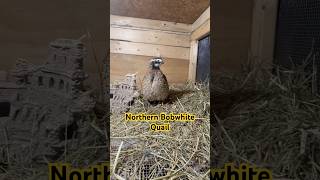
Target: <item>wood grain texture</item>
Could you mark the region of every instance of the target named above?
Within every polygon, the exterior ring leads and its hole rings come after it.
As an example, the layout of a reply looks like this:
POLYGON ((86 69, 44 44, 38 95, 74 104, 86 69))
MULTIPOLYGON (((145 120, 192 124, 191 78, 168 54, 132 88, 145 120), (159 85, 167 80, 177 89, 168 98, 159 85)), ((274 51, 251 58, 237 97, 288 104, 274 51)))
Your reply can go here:
POLYGON ((186 47, 186 48, 190 47, 190 38, 189 34, 178 34, 166 32, 159 30, 155 30, 137 29, 131 28, 115 27, 111 26, 110 31, 110 39, 113 40, 119 40, 132 42, 136 42, 148 44, 164 45, 180 47, 186 47))
POLYGON ((210 19, 209 19, 205 22, 199 27, 194 31, 193 32, 191 35, 191 40, 198 40, 205 36, 209 34, 210 30, 210 19))
POLYGON ((198 42, 197 40, 193 40, 191 43, 190 54, 189 71, 188 76, 188 80, 191 82, 195 82, 196 78, 196 71, 197 63, 198 47, 198 42))
POLYGON ((192 26, 191 24, 177 23, 168 21, 164 21, 148 19, 130 17, 113 15, 110 15, 110 25, 113 26, 129 27, 134 28, 132 27, 138 28, 154 30, 159 30, 177 32, 186 33, 188 34, 191 30, 192 26))
MULTIPOLYGON (((143 77, 148 69, 149 62, 152 57, 148 56, 142 56, 132 55, 120 54, 110 53, 110 78, 111 82, 119 81, 125 78, 124 76, 129 73, 137 73, 138 83, 140 88, 143 77)), ((188 68, 189 62, 182 59, 173 59, 169 58, 165 60, 165 64, 160 68, 166 76, 168 80, 169 84, 181 84, 186 82, 188 78, 188 68)))
POLYGON ((162 20, 167 21, 184 23, 191 24, 203 13, 210 4, 210 0, 110 0, 110 8, 111 14, 119 15, 123 16, 134 17, 149 19, 162 20))
POLYGON ((197 66, 198 52, 198 43, 201 38, 209 34, 210 32, 210 6, 192 25, 193 31, 191 34, 191 43, 190 52, 189 71, 188 80, 192 82, 195 82, 196 80, 197 66))
POLYGON ((199 18, 192 24, 192 31, 195 31, 197 29, 208 20, 210 19, 210 7, 209 7, 204 11, 206 12, 203 12, 199 18))
POLYGON ((133 55, 152 56, 160 56, 168 58, 172 58, 189 60, 189 48, 160 45, 151 44, 137 43, 133 42, 121 41, 111 40, 110 43, 110 52, 112 53, 129 54, 133 55))
POLYGON ((253 12, 252 32, 251 39, 251 50, 250 54, 252 59, 255 63, 263 63, 263 66, 268 66, 271 70, 274 57, 274 51, 276 31, 276 26, 278 11, 278 4, 279 4, 278 0, 271 0, 267 1, 255 0, 253 12))

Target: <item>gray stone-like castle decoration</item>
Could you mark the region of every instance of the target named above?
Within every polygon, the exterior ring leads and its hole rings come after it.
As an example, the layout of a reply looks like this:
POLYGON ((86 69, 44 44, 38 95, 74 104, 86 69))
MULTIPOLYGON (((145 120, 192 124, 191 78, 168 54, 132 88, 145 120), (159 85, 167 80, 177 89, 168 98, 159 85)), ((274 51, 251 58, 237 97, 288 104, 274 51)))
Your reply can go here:
POLYGON ((87 115, 95 106, 95 101, 91 96, 90 92, 84 90, 83 83, 87 76, 84 71, 83 64, 87 54, 86 48, 80 40, 58 39, 50 43, 48 57, 45 64, 38 66, 32 65, 27 61, 21 59, 17 61, 15 68, 11 73, 3 73, 5 77, 0 80, 0 112, 0 161, 9 157, 1 157, 1 154, 9 155, 3 149, 10 148, 10 153, 23 154, 30 153, 34 158, 49 157, 53 157, 60 153, 65 149, 66 141, 77 141, 81 135, 81 130, 87 115))
POLYGON ((139 95, 137 88, 136 78, 136 74, 127 74, 125 79, 122 81, 111 85, 110 90, 110 99, 111 111, 119 113, 120 112, 124 112, 129 110, 130 106, 133 102, 139 95))

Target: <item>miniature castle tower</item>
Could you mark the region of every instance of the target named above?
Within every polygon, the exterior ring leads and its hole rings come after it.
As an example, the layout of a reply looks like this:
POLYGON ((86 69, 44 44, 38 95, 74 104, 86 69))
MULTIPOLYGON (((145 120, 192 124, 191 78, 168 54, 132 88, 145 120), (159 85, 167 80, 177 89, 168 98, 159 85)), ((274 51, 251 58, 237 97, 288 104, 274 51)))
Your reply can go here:
POLYGON ((44 70, 52 73, 59 74, 66 77, 70 80, 65 83, 67 84, 66 88, 70 89, 70 94, 74 97, 79 96, 79 91, 83 89, 83 82, 88 76, 84 71, 83 64, 85 59, 87 55, 87 52, 82 42, 78 40, 64 39, 58 39, 49 44, 49 48, 48 57, 45 67, 44 65, 44 70))
POLYGON ((48 58, 46 63, 48 68, 49 67, 54 68, 59 67, 58 69, 64 70, 67 71, 73 70, 74 71, 79 69, 83 69, 83 62, 85 58, 87 53, 83 43, 82 42, 78 40, 66 39, 58 39, 50 43, 49 47, 48 58))
MULTIPOLYGON (((36 145, 37 152, 33 156, 43 157, 44 155, 53 156, 65 147, 61 146, 61 141, 65 141, 68 136, 63 133, 66 127, 69 134, 73 134, 72 137, 76 137, 80 132, 81 127, 87 119, 86 115, 95 107, 95 99, 91 96, 91 92, 84 90, 83 85, 84 81, 87 77, 83 65, 87 52, 82 42, 78 40, 66 39, 58 39, 49 44, 48 50, 48 57, 44 65, 34 65, 23 59, 19 59, 11 73, 15 81, 13 82, 0 82, 0 109, 1 107, 0 116, 4 117, 6 121, 0 125, 0 129, 7 128, 11 139, 18 142, 14 146, 10 146, 12 154, 19 154, 23 148, 30 146, 30 139, 22 140, 18 137, 42 137, 31 141, 36 145)), ((8 79, 6 76, 0 79, 8 79)), ((0 142, 3 141, 0 134, 0 142)), ((2 148, 0 144, 0 155, 2 148)))
POLYGON ((111 110, 112 112, 116 112, 127 111, 130 106, 130 105, 134 100, 136 98, 140 95, 139 94, 137 90, 136 79, 136 74, 126 74, 126 79, 121 82, 115 83, 117 84, 112 84, 110 88, 110 98, 111 110))

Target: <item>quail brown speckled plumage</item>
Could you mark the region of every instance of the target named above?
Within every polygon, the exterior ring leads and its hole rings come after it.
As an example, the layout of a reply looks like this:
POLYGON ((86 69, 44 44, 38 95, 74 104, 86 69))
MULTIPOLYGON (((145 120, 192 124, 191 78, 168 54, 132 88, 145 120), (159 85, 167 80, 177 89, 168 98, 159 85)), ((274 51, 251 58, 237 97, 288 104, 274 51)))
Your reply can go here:
POLYGON ((146 74, 143 79, 142 90, 143 98, 145 101, 152 102, 159 102, 164 101, 168 98, 169 92, 169 87, 166 76, 164 75, 160 69, 160 65, 164 63, 163 62, 162 58, 154 58, 150 60, 149 70, 146 74))

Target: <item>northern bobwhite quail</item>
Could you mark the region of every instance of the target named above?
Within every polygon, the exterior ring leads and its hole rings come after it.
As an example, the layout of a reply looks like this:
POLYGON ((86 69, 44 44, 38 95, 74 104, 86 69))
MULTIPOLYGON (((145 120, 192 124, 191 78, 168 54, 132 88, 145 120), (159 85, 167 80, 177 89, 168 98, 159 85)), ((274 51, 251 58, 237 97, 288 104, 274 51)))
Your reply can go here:
POLYGON ((151 103, 154 102, 158 102, 165 101, 167 98, 169 94, 169 87, 166 76, 164 75, 160 69, 160 65, 164 63, 162 58, 154 58, 150 60, 149 69, 149 70, 146 74, 143 79, 142 89, 143 99, 151 103))

